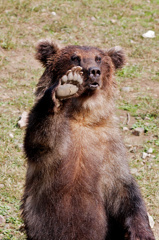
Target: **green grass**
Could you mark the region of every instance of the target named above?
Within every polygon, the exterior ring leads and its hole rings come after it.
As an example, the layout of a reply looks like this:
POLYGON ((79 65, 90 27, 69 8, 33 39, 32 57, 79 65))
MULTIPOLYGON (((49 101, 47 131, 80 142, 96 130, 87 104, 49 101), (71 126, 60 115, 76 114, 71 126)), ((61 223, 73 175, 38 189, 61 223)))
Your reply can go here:
MULTIPOLYGON (((22 149, 24 130, 18 129, 17 122, 19 117, 23 111, 28 111, 32 106, 34 97, 33 94, 38 79, 42 73, 43 69, 34 59, 34 46, 37 41, 42 38, 51 38, 63 45, 71 44, 90 45, 99 47, 105 49, 118 45, 123 47, 127 56, 127 64, 124 68, 117 72, 116 79, 119 90, 128 85, 132 89, 129 93, 121 91, 117 105, 119 109, 119 114, 124 116, 129 112, 131 120, 129 126, 130 128, 141 127, 145 128, 145 135, 134 140, 131 130, 125 133, 125 142, 132 140, 133 144, 136 150, 133 154, 130 150, 130 164, 132 168, 136 168, 138 172, 135 176, 141 188, 149 213, 155 218, 155 229, 156 239, 159 239, 159 222, 158 174, 159 156, 159 106, 158 102, 159 90, 159 69, 158 71, 159 59, 158 55, 159 49, 158 19, 159 13, 159 0, 153 0, 148 1, 140 0, 124 1, 118 0, 106 1, 86 0, 7 0, 0 0, 0 27, 1 31, 0 38, 0 105, 0 190, 1 194, 0 203, 0 215, 4 216, 6 222, 0 228, 0 240, 10 239, 14 240, 25 239, 25 235, 19 229, 22 224, 19 207, 23 189, 26 167, 22 149), (157 36, 153 39, 144 39, 141 35, 149 30, 154 30, 157 36), (145 160, 142 159, 142 152, 147 151, 150 147, 153 148, 153 159, 151 156, 145 160), (52 16, 52 12, 56 12, 56 16, 52 16), (138 145, 135 141, 139 141, 138 145)), ((120 122, 123 128, 124 123, 120 122)))

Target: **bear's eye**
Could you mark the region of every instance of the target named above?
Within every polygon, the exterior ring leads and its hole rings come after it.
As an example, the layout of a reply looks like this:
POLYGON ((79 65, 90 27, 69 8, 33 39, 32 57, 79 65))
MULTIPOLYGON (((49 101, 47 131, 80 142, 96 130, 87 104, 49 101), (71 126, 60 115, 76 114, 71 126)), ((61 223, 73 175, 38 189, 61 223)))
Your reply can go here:
POLYGON ((96 56, 95 59, 95 60, 97 63, 101 63, 101 57, 100 56, 96 56))
POLYGON ((74 62, 79 64, 81 60, 80 56, 74 55, 72 57, 71 55, 71 60, 74 62))

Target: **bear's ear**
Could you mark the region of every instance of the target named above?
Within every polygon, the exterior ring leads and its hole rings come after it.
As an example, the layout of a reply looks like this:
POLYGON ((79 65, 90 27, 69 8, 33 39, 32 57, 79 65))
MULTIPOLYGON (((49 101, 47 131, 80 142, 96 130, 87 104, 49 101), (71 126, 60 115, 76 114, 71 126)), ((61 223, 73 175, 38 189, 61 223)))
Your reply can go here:
POLYGON ((49 40, 41 40, 37 43, 36 47, 36 51, 35 58, 40 61, 43 65, 45 68, 47 65, 47 63, 50 58, 51 57, 55 54, 56 54, 59 49, 59 48, 56 44, 49 40))
POLYGON ((108 50, 108 55, 110 56, 115 67, 115 69, 122 68, 124 65, 126 61, 125 55, 123 50, 120 46, 116 46, 108 50))

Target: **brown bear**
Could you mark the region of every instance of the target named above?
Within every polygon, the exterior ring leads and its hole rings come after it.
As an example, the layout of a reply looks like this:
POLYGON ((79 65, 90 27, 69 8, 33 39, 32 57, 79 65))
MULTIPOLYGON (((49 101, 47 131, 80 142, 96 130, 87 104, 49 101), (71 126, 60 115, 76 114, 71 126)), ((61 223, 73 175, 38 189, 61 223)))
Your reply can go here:
POLYGON ((150 227, 144 203, 137 185, 130 173, 126 157, 125 149, 118 129, 115 114, 114 100, 116 87, 112 76, 116 69, 120 68, 124 65, 125 59, 123 51, 120 47, 115 47, 105 51, 98 48, 86 46, 68 46, 61 48, 46 39, 38 43, 36 50, 36 57, 44 66, 45 70, 37 85, 36 102, 29 115, 24 144, 25 153, 28 165, 27 169, 25 189, 22 202, 22 215, 28 240, 121 240, 125 239, 136 240, 151 240, 155 239, 150 227))

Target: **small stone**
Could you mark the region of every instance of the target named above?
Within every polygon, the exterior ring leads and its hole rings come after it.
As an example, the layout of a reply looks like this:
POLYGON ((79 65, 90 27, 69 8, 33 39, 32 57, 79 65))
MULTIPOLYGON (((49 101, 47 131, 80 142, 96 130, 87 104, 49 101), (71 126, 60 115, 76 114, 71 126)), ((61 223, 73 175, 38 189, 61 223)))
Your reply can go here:
POLYGON ((11 133, 9 133, 9 136, 12 138, 15 136, 11 133))
POLYGON ((152 216, 149 215, 149 213, 147 213, 148 215, 149 223, 151 228, 153 228, 155 223, 152 216))
POLYGON ((23 149, 23 145, 24 144, 20 143, 18 145, 20 149, 23 149))
POLYGON ((137 150, 136 147, 134 147, 130 149, 131 154, 132 153, 136 153, 137 150))
POLYGON ((36 88, 33 88, 33 94, 35 94, 36 90, 36 88))
POLYGON ((136 127, 132 133, 137 136, 141 136, 140 135, 144 134, 144 128, 140 127, 137 128, 136 127))
POLYGON ((3 225, 5 223, 5 219, 1 214, 0 216, 0 225, 3 225))
POLYGON ((142 153, 142 158, 144 159, 150 155, 145 152, 142 153))
POLYGON ((150 120, 150 118, 146 116, 144 119, 145 120, 150 120))
POLYGON ((147 151, 147 153, 151 154, 152 152, 153 154, 153 149, 151 148, 150 147, 147 151))
POLYGON ((5 13, 7 14, 12 10, 5 10, 5 13))
POLYGON ((127 127, 123 127, 123 131, 128 131, 130 129, 127 127))
POLYGON ((133 40, 130 40, 131 45, 132 44, 134 44, 137 43, 133 40))
POLYGON ((21 116, 21 118, 18 122, 18 124, 21 129, 26 127, 27 125, 28 113, 25 111, 24 111, 21 116))
POLYGON ((144 38, 155 38, 155 32, 151 30, 148 31, 141 36, 144 38))
POLYGON ((56 16, 56 12, 52 12, 50 13, 54 16, 56 16))
POLYGON ((97 19, 95 17, 91 17, 91 20, 94 21, 97 19))
POLYGON ((125 92, 129 92, 133 89, 130 87, 123 87, 122 86, 121 91, 125 92))
POLYGON ((116 23, 116 20, 114 19, 109 20, 112 22, 110 23, 114 23, 112 24, 116 23))

